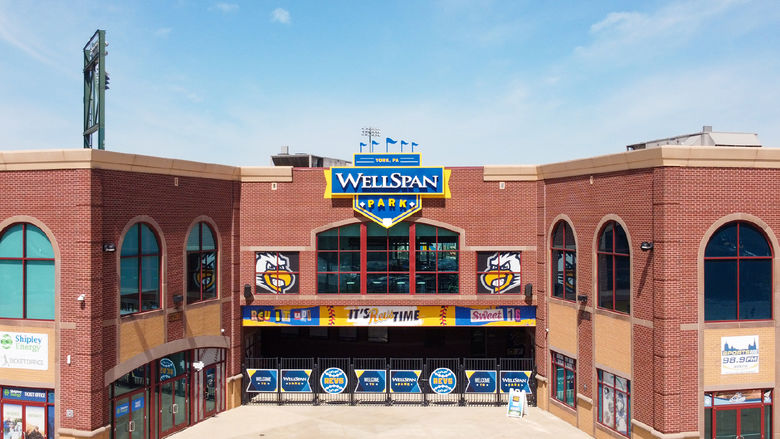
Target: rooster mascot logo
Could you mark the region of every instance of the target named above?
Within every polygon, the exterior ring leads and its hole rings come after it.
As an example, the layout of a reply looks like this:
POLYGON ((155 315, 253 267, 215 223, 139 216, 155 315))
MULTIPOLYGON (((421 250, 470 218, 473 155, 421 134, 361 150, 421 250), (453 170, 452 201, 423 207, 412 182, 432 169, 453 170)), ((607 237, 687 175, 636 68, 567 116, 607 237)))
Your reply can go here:
POLYGON ((484 288, 488 290, 492 294, 503 294, 521 285, 520 271, 521 272, 520 252, 497 252, 487 258, 487 264, 480 278, 480 282, 484 288))
POLYGON ((264 253, 258 252, 256 255, 256 285, 274 294, 284 294, 290 290, 294 284, 296 279, 295 275, 290 270, 290 263, 289 258, 281 254, 273 253, 264 253))

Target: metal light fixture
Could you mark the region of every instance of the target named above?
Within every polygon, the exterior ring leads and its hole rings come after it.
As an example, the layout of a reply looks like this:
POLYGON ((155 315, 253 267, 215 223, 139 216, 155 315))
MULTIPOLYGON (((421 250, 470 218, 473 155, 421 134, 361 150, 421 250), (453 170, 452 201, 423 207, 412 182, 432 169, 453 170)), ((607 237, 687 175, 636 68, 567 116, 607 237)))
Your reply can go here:
POLYGON ((183 295, 179 294, 180 295, 173 295, 173 300, 174 306, 178 308, 183 302, 183 295))
POLYGON ((106 252, 114 252, 116 251, 116 247, 114 243, 108 242, 103 244, 103 251, 106 252))
POLYGON ((654 247, 654 243, 645 241, 640 244, 640 249, 643 251, 648 251, 653 249, 654 247))
POLYGON ((253 295, 251 290, 251 286, 249 284, 245 284, 243 294, 246 300, 248 301, 252 299, 253 295))
POLYGON ((577 301, 584 305, 587 304, 588 300, 588 296, 586 295, 577 295, 577 301))
POLYGON ((530 300, 532 298, 533 294, 533 287, 531 283, 527 283, 524 287, 524 293, 526 297, 527 300, 530 300))

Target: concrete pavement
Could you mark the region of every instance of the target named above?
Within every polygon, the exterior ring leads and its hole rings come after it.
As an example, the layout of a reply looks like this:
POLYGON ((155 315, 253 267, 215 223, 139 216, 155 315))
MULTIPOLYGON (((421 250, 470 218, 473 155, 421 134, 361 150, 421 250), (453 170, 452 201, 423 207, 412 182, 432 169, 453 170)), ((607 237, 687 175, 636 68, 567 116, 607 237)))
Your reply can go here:
POLYGON ((435 406, 428 407, 410 406, 346 406, 332 405, 310 406, 242 406, 218 415, 169 437, 173 439, 203 438, 212 439, 300 439, 327 438, 351 439, 382 438, 404 439, 411 438, 467 438, 471 439, 516 438, 524 437, 544 439, 585 438, 591 437, 547 412, 532 406, 523 419, 506 417, 506 407, 457 407, 435 406))

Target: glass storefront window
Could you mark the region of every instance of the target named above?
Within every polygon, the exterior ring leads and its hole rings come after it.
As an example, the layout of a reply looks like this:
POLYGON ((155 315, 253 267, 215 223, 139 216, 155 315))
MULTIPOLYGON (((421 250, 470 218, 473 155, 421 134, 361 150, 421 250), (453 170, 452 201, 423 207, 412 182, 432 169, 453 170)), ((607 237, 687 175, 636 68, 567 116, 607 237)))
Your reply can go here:
POLYGON ((3 438, 20 438, 31 437, 54 438, 54 422, 55 418, 54 401, 54 390, 10 387, 1 387, 0 392, 0 414, 2 418, 2 434, 0 434, 3 438))

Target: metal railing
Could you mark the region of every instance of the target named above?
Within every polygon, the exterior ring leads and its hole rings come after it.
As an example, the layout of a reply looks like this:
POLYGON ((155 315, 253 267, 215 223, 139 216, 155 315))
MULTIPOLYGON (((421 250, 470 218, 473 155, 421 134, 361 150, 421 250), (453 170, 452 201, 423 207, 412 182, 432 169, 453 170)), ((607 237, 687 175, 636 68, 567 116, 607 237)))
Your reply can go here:
POLYGON ((536 405, 536 388, 533 358, 312 358, 306 358, 245 358, 242 403, 247 404, 343 404, 353 405, 364 404, 461 405, 501 405, 507 403, 509 387, 528 389, 528 404, 536 405))

